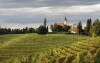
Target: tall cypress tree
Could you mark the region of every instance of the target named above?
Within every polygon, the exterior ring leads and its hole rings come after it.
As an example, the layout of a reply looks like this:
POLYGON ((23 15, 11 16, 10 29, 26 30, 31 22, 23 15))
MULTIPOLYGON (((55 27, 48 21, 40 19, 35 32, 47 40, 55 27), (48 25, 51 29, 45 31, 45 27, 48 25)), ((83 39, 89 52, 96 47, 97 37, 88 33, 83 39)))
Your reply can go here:
POLYGON ((78 34, 81 34, 83 32, 82 27, 82 25, 81 20, 78 24, 77 29, 78 34))
POLYGON ((90 36, 91 34, 91 27, 92 23, 91 19, 88 19, 87 22, 85 29, 85 34, 90 36))
POLYGON ((45 17, 44 21, 44 25, 46 28, 46 23, 47 21, 45 17))

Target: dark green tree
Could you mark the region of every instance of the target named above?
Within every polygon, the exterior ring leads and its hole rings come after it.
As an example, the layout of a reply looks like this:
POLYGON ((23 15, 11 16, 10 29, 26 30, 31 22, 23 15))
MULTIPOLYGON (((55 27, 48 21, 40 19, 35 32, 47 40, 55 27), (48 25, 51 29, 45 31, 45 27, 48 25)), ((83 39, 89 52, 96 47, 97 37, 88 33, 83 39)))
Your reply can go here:
POLYGON ((40 34, 47 34, 47 28, 43 25, 42 25, 37 29, 37 33, 40 34))
POLYGON ((44 21, 44 25, 46 28, 46 23, 47 21, 45 17, 44 21))
POLYGON ((85 34, 89 36, 91 36, 91 29, 92 23, 91 19, 88 19, 87 22, 85 29, 85 34))
POLYGON ((64 25, 63 28, 64 32, 68 32, 68 30, 72 27, 70 26, 64 25))
POLYGON ((79 35, 83 33, 82 25, 81 20, 78 24, 77 29, 77 31, 79 35))
POLYGON ((53 32, 55 33, 59 30, 57 28, 58 26, 56 22, 53 26, 52 24, 51 27, 50 27, 52 31, 53 32))
POLYGON ((47 25, 46 31, 48 34, 48 27, 47 25))
POLYGON ((100 35, 100 23, 99 19, 98 19, 94 21, 92 28, 92 34, 95 35, 100 35))
POLYGON ((35 29, 33 28, 29 28, 29 33, 35 33, 35 29))

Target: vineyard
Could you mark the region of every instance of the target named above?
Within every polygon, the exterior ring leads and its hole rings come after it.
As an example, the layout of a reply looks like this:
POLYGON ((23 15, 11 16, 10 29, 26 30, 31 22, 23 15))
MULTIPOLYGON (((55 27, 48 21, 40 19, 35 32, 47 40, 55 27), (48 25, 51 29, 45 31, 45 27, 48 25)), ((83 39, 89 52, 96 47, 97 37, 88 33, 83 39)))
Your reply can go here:
POLYGON ((49 34, 45 35, 29 34, 22 35, 18 34, 19 35, 14 34, 16 35, 4 35, 0 36, 0 62, 3 63, 100 63, 100 37, 91 38, 86 36, 71 35, 61 34, 49 34))

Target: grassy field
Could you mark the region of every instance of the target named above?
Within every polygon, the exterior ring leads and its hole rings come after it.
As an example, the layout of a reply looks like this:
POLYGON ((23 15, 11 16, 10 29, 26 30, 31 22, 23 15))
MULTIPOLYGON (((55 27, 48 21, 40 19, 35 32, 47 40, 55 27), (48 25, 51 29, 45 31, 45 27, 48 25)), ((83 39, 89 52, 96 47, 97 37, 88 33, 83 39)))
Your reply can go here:
POLYGON ((5 62, 12 63, 72 63, 73 60, 73 63, 78 63, 77 58, 74 57, 81 57, 79 56, 82 52, 82 54, 86 54, 84 56, 85 59, 88 54, 88 50, 93 53, 90 54, 91 55, 93 54, 93 57, 95 57, 97 53, 95 53, 99 50, 100 46, 99 47, 100 43, 100 37, 92 38, 85 36, 74 35, 60 34, 49 34, 45 35, 31 34, 15 34, 11 35, 0 35, 0 61, 1 63, 5 62))
POLYGON ((77 41, 86 39, 84 36, 80 36, 80 37, 76 35, 71 35, 57 34, 44 35, 32 34, 15 34, 13 35, 1 35, 0 38, 0 52, 1 50, 0 55, 1 58, 6 58, 13 57, 14 55, 14 57, 27 54, 38 52, 43 51, 45 49, 47 49, 57 47, 67 45, 65 44, 71 43, 77 41))

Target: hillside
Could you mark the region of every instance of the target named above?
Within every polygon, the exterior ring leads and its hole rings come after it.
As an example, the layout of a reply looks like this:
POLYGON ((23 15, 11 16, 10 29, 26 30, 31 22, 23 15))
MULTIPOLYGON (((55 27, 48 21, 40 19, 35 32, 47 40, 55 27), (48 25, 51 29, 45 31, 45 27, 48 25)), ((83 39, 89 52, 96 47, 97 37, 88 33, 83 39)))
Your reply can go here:
POLYGON ((17 34, 19 35, 13 34, 15 35, 1 35, 0 38, 0 61, 1 63, 3 62, 7 62, 16 63, 14 62, 21 63, 78 63, 78 59, 75 57, 80 57, 80 55, 83 55, 83 59, 85 63, 86 63, 87 60, 84 59, 86 59, 89 52, 90 52, 90 55, 93 55, 91 56, 96 57, 96 52, 99 51, 100 45, 99 47, 100 43, 100 37, 92 38, 85 36, 72 35, 60 34, 49 34, 45 35, 31 34, 17 34))
POLYGON ((7 59, 11 57, 14 57, 27 54, 38 52, 43 51, 41 50, 52 48, 61 46, 72 42, 75 41, 86 39, 85 36, 83 39, 83 36, 78 37, 77 35, 66 35, 60 34, 56 35, 58 34, 45 35, 31 34, 11 34, 13 35, 10 34, 8 35, 0 35, 0 52, 1 50, 0 55, 1 61, 7 59))
POLYGON ((67 46, 61 46, 57 48, 53 48, 51 49, 45 50, 41 52, 34 54, 22 56, 23 57, 8 60, 7 62, 11 61, 15 62, 28 63, 100 63, 100 37, 95 37, 97 38, 91 38, 87 40, 84 40, 80 41, 73 43, 75 42, 65 45, 67 46))

